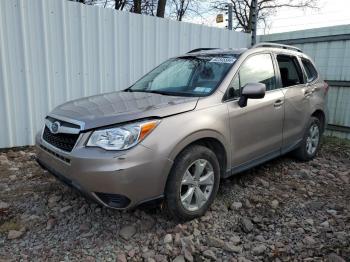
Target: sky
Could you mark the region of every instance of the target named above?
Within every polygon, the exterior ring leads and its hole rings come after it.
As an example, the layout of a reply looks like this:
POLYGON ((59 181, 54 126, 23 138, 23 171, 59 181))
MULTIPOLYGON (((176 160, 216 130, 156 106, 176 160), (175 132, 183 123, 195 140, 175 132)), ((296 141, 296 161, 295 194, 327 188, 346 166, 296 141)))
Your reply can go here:
MULTIPOLYGON (((305 10, 290 8, 282 8, 272 17, 268 21, 268 26, 264 28, 262 24, 258 26, 258 34, 264 34, 275 33, 299 30, 331 26, 337 25, 350 24, 350 0, 319 0, 318 10, 310 9, 305 10)), ((217 14, 211 14, 201 18, 195 18, 185 19, 186 21, 191 22, 209 25, 209 26, 226 27, 227 22, 216 24, 215 19, 217 14)))

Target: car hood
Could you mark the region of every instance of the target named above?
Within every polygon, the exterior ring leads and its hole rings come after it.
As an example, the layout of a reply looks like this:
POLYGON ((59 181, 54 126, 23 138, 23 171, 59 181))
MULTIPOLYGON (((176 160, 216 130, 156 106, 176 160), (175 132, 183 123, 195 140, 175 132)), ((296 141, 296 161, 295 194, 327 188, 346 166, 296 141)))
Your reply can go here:
POLYGON ((49 114, 50 117, 75 120, 83 123, 83 129, 86 130, 135 120, 152 117, 164 117, 193 110, 196 106, 198 98, 194 97, 188 97, 170 96, 152 93, 138 92, 126 92, 121 91, 117 92, 109 93, 79 99, 68 102, 57 107, 49 114))

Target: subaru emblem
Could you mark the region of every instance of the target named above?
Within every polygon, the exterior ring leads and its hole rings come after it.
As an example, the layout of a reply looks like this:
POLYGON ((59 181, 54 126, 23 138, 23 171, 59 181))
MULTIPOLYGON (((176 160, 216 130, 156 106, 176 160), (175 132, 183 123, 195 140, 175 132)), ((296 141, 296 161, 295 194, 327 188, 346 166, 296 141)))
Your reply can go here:
POLYGON ((56 134, 59 132, 60 123, 57 121, 53 123, 52 123, 50 127, 50 129, 51 133, 56 134))

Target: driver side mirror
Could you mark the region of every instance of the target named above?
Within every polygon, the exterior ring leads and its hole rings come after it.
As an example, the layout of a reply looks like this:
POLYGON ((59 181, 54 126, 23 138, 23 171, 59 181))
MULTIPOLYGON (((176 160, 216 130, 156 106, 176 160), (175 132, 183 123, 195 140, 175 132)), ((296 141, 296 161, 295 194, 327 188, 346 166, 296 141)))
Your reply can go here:
POLYGON ((266 85, 262 83, 247 83, 242 89, 241 97, 240 98, 238 102, 238 103, 240 107, 243 107, 247 106, 247 102, 248 98, 253 99, 259 99, 264 98, 266 90, 266 85))

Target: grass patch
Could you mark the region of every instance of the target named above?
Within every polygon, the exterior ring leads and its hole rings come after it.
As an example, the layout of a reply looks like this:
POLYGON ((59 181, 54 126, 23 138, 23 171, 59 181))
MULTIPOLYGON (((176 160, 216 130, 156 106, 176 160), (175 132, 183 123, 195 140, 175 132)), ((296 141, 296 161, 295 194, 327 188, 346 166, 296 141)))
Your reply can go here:
POLYGON ((341 146, 339 147, 343 146, 349 149, 350 149, 350 140, 346 139, 344 139, 332 136, 324 136, 323 139, 323 143, 330 146, 341 146))
POLYGON ((21 225, 18 221, 15 220, 5 221, 1 226, 0 224, 0 233, 6 233, 11 230, 15 230, 19 231, 20 230, 22 226, 21 225))

